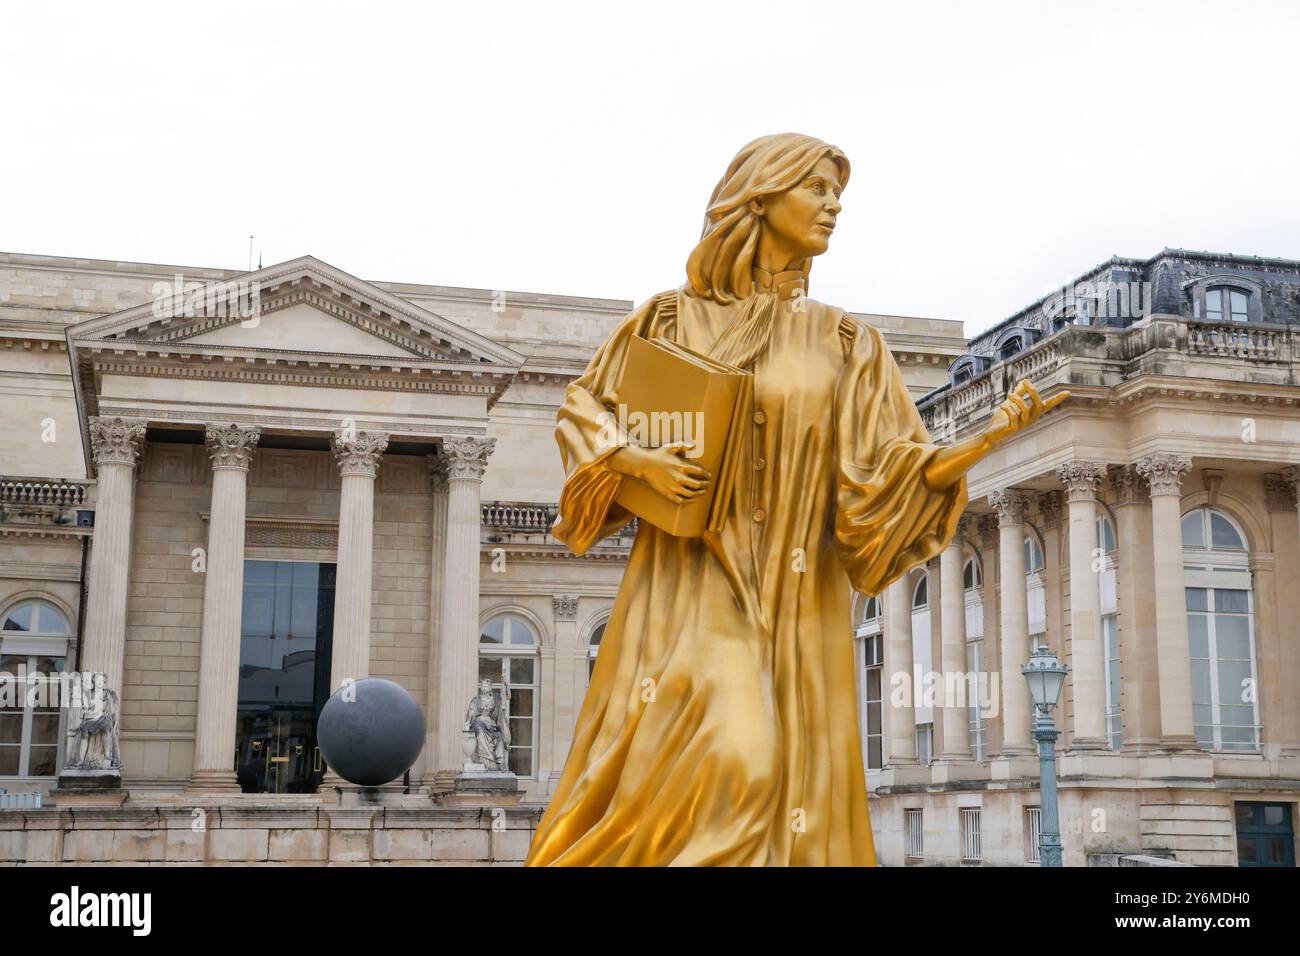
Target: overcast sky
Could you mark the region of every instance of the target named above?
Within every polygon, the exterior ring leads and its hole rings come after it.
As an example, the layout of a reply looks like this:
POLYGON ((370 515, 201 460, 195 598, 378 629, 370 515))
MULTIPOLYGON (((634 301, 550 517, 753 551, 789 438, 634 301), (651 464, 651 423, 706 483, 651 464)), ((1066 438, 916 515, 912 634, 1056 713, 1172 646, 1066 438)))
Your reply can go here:
POLYGON ((841 146, 854 165, 839 228, 813 273, 812 296, 854 310, 961 319, 972 335, 1114 254, 1145 258, 1168 246, 1300 259, 1300 3, 917 3, 711 3, 368 3, 14 4, 3 12, 0 250, 234 268, 247 266, 249 233, 267 264, 309 253, 364 278, 641 300, 681 282, 710 191, 737 149, 757 135, 792 129, 841 146))

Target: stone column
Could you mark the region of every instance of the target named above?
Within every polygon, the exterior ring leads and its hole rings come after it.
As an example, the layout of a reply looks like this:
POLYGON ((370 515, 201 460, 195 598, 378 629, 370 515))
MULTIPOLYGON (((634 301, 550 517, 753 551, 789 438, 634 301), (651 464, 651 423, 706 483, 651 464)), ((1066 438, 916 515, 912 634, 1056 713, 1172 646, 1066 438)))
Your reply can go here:
POLYGON ((488 459, 494 449, 495 439, 465 436, 444 438, 442 451, 447 461, 449 485, 445 569, 442 603, 442 630, 439 651, 439 751, 437 766, 440 787, 450 783, 463 767, 462 728, 469 703, 476 691, 478 672, 481 485, 488 459))
POLYGON ((552 601, 554 646, 550 655, 544 647, 541 659, 542 673, 539 715, 544 710, 551 715, 551 725, 545 734, 539 734, 539 752, 536 765, 549 771, 550 779, 547 783, 558 780, 569 745, 573 739, 576 716, 586 690, 587 656, 578 657, 577 621, 580 596, 576 594, 553 594, 552 601))
POLYGON ((1075 461, 1058 467, 1057 477, 1065 487, 1068 498, 1070 601, 1070 678, 1073 690, 1073 727, 1070 746, 1072 750, 1101 750, 1107 748, 1105 709, 1105 669, 1100 627, 1099 569, 1094 553, 1097 540, 1096 492, 1104 475, 1103 466, 1091 461, 1075 461))
MULTIPOLYGON (((1282 569, 1281 579, 1278 583, 1279 594, 1288 596, 1279 602, 1293 605, 1296 601, 1294 596, 1300 589, 1300 576, 1295 559, 1287 560, 1282 557, 1296 554, 1300 543, 1300 535, 1290 535, 1290 545, 1274 544, 1275 551, 1279 554, 1278 566, 1282 569)), ((1286 694, 1283 703, 1285 721, 1276 736, 1281 742, 1281 752, 1284 757, 1300 756, 1300 695, 1286 694)), ((1281 686, 1292 687, 1300 686, 1300 642, 1292 640, 1280 640, 1280 648, 1281 686)), ((1300 497, 1300 468, 1291 465, 1283 470, 1280 477, 1287 489, 1289 504, 1294 506, 1300 497)), ((1287 521, 1300 529, 1300 517, 1293 506, 1287 513, 1287 521)))
POLYGON ((1155 634, 1153 558, 1151 540, 1150 496, 1141 477, 1132 464, 1112 469, 1110 477, 1117 496, 1117 593, 1123 710, 1124 751, 1141 752, 1158 747, 1160 742, 1159 682, 1155 641, 1150 638, 1155 634))
POLYGON ((979 543, 983 577, 981 596, 983 614, 980 664, 983 675, 983 695, 981 699, 981 723, 984 735, 984 759, 1001 749, 1002 697, 1000 669, 1001 650, 998 638, 1000 614, 1000 576, 998 552, 1000 537, 997 518, 992 514, 980 514, 976 522, 977 538, 979 543))
POLYGON ((206 790, 238 790, 233 757, 236 732, 243 591, 247 476, 261 429, 231 425, 208 425, 206 436, 213 472, 204 590, 195 750, 191 788, 206 790))
POLYGON ((330 682, 331 690, 337 690, 348 679, 355 681, 368 676, 370 655, 370 635, 372 603, 374 484, 381 457, 388 444, 387 436, 381 433, 341 429, 335 432, 333 450, 340 470, 341 484, 333 644, 330 682))
POLYGON ((428 460, 428 473, 431 495, 431 569, 428 638, 428 689, 425 705, 426 727, 426 740, 420 759, 422 766, 422 781, 425 786, 434 787, 436 778, 439 734, 438 717, 439 659, 441 636, 442 593, 444 585, 449 485, 446 460, 440 456, 431 456, 428 460))
POLYGON ((88 420, 88 429, 97 475, 97 493, 95 521, 88 573, 88 594, 84 632, 83 668, 86 672, 104 675, 104 687, 122 696, 127 603, 133 520, 135 468, 144 447, 146 424, 140 420, 92 416, 88 420))
POLYGON ((1029 496, 1016 488, 989 493, 989 501, 999 519, 1000 585, 1000 653, 1003 702, 1001 756, 1029 755, 1034 752, 1030 739, 1031 700, 1027 683, 1019 668, 1028 661, 1028 608, 1024 554, 1024 522, 1029 496))
POLYGON ((1155 619, 1162 747, 1169 750, 1197 750, 1192 717, 1190 663, 1181 537, 1181 484, 1193 465, 1188 457, 1158 452, 1141 460, 1135 466, 1139 474, 1147 480, 1151 494, 1155 619))
POLYGON ((888 585, 884 597, 884 660, 882 670, 885 680, 882 692, 889 713, 887 766, 914 766, 918 764, 916 745, 915 695, 909 578, 905 573, 888 585), (902 680, 904 675, 907 692, 903 702, 895 703, 895 680, 902 680))
POLYGON ((1062 515, 1065 509, 1063 494, 1057 490, 1038 495, 1037 500, 1038 529, 1041 533, 1045 565, 1043 576, 1045 612, 1045 636, 1047 644, 1057 653, 1059 659, 1065 660, 1064 640, 1061 623, 1062 592, 1066 576, 1063 569, 1066 563, 1061 560, 1061 535, 1062 515))
MULTIPOLYGON (((957 686, 955 675, 966 674, 966 640, 962 542, 968 519, 962 519, 962 528, 940 555, 939 589, 941 651, 941 670, 943 674, 942 744, 939 760, 953 761, 970 759, 969 707, 971 702, 965 696, 948 699, 947 688, 957 686)), ((978 686, 972 688, 963 680, 960 685, 967 694, 978 693, 978 686)))

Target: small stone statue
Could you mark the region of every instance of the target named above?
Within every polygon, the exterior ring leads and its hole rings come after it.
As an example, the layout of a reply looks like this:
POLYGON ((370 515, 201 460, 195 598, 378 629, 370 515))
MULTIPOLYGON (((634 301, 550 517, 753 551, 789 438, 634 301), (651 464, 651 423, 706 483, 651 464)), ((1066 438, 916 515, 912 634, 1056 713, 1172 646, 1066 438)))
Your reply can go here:
POLYGON ((474 747, 470 762, 481 766, 485 771, 503 773, 508 772, 508 754, 510 742, 508 707, 505 694, 500 697, 494 692, 490 680, 482 679, 479 685, 479 692, 469 703, 464 731, 473 736, 474 747))
POLYGON ((72 752, 66 766, 71 769, 96 770, 120 770, 123 766, 119 751, 118 728, 118 697, 115 691, 107 688, 94 695, 90 704, 81 711, 79 723, 73 732, 72 752))

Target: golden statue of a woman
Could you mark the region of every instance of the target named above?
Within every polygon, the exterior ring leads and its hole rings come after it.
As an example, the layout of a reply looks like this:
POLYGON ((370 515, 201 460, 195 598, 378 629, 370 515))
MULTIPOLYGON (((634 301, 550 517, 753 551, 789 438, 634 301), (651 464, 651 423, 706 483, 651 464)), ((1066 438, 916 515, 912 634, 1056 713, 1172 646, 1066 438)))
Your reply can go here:
POLYGON ((982 435, 948 446, 933 445, 879 331, 843 311, 805 297, 811 259, 827 249, 851 166, 839 149, 809 136, 781 134, 759 138, 739 151, 712 195, 702 239, 689 257, 684 287, 655 296, 627 316, 568 390, 556 431, 567 475, 553 532, 577 554, 629 522, 631 515, 613 501, 624 481, 642 481, 675 502, 704 493, 710 477, 675 445, 653 448, 609 442, 603 430, 618 404, 617 389, 631 337, 663 337, 754 374, 753 403, 729 512, 721 532, 677 538, 641 521, 558 787, 534 837, 526 865, 875 865, 860 743, 850 626, 851 589, 871 595, 947 546, 967 502, 965 472, 1003 437, 1035 421, 1067 393, 1043 403, 1028 381, 1018 384, 982 435))

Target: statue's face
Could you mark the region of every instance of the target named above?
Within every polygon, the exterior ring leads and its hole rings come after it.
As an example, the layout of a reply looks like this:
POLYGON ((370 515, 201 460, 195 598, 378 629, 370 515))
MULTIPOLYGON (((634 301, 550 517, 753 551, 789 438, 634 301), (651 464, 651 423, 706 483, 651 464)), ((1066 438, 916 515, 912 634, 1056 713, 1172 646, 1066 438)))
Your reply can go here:
POLYGON ((480 682, 479 686, 481 694, 488 694, 491 690, 491 682, 485 679, 480 682))
POLYGON ((807 258, 825 253, 841 207, 839 196, 843 187, 838 166, 831 157, 823 157, 801 183, 786 192, 763 198, 760 203, 764 219, 764 228, 771 233, 773 240, 799 258, 807 258))

